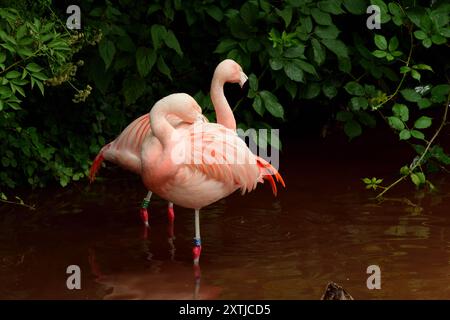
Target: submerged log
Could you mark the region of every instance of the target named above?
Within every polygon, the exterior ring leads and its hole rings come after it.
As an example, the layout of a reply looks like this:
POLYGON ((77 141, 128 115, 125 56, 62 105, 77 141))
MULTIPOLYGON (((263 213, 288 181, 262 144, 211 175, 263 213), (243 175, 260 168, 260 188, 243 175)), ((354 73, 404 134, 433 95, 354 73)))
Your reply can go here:
POLYGON ((333 282, 329 282, 326 288, 324 293, 321 298, 321 300, 354 300, 354 299, 344 288, 333 282))

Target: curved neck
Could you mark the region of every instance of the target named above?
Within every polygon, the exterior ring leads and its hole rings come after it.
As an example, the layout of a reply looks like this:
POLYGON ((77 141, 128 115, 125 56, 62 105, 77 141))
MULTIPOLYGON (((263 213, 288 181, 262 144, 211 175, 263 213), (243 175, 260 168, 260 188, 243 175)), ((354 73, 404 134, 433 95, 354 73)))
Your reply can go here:
POLYGON ((212 80, 210 93, 211 97, 211 100, 215 110, 217 122, 218 123, 234 131, 236 130, 236 122, 231 108, 224 94, 224 81, 219 77, 216 72, 212 80))
POLYGON ((152 130, 153 134, 161 143, 164 147, 168 146, 168 145, 171 140, 171 138, 175 131, 175 129, 169 122, 166 117, 167 113, 163 111, 158 110, 158 111, 154 110, 157 112, 150 113, 150 126, 152 130))

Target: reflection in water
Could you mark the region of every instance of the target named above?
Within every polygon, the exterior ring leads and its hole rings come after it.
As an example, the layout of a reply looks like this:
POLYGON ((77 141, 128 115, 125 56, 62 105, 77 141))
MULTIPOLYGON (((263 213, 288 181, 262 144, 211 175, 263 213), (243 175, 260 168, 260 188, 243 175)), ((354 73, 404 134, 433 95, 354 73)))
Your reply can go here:
MULTIPOLYGON (((201 285, 192 266, 191 245, 194 221, 191 211, 176 207, 175 232, 167 220, 165 200, 152 199, 152 221, 147 240, 143 239, 140 220, 136 213, 141 200, 142 186, 139 180, 123 172, 123 178, 111 178, 91 186, 76 186, 70 189, 46 190, 34 193, 27 201, 37 205, 35 211, 9 206, 0 206, 0 298, 115 299, 320 299, 326 284, 332 281, 340 284, 356 299, 389 298, 393 299, 450 298, 450 217, 449 184, 445 179, 437 183, 438 192, 425 195, 408 186, 396 188, 383 203, 374 201, 359 180, 380 165, 375 157, 374 163, 358 162, 358 158, 346 157, 330 153, 329 158, 315 155, 289 158, 297 160, 282 166, 281 170, 286 178, 287 188, 276 199, 271 196, 269 187, 265 186, 243 197, 236 194, 204 209, 201 214, 204 244, 201 263, 201 285), (72 264, 79 265, 82 271, 82 290, 66 290, 66 267, 72 264), (382 273, 382 290, 366 289, 366 267, 373 264, 379 265, 382 273), (302 161, 302 170, 298 169, 298 159, 302 161)), ((383 172, 395 172, 398 164, 392 164, 392 170, 383 167, 383 172)))
POLYGON ((173 299, 177 300, 198 299, 213 299, 218 298, 221 291, 219 287, 204 284, 200 287, 200 278, 193 277, 197 270, 193 271, 192 266, 185 263, 174 261, 163 261, 152 260, 146 269, 142 271, 135 270, 127 272, 119 272, 111 274, 101 274, 101 267, 96 260, 94 251, 92 249, 90 258, 91 268, 96 277, 96 282, 100 286, 99 290, 103 299, 173 299))

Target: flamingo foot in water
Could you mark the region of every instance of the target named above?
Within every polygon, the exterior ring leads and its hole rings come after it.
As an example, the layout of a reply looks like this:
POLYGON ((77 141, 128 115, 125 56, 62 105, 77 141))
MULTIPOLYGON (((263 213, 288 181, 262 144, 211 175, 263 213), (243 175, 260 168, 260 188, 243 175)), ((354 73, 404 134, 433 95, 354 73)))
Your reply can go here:
MULTIPOLYGON (((148 211, 146 207, 145 208, 143 203, 143 207, 140 210, 140 216, 144 224, 143 235, 142 234, 143 239, 148 239, 148 231, 150 227, 149 224, 149 215, 148 211)), ((145 203, 145 200, 144 201, 145 203)), ((147 204, 148 206, 148 203, 147 204)))
POLYGON ((147 210, 148 209, 143 207, 143 208, 140 209, 140 216, 143 222, 146 227, 149 227, 149 215, 147 210))

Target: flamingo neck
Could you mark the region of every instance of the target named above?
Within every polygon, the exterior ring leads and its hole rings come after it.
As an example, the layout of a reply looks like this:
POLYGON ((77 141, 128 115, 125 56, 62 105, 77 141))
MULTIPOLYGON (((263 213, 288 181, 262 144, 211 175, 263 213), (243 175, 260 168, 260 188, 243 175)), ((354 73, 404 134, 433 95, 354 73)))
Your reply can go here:
POLYGON ((164 148, 168 146, 175 131, 175 128, 171 125, 167 119, 167 113, 160 111, 150 115, 150 125, 152 129, 153 134, 161 143, 164 148))
POLYGON ((236 131, 236 122, 231 108, 225 96, 224 91, 224 83, 226 82, 219 78, 215 75, 212 81, 210 95, 211 93, 211 100, 215 110, 216 115, 217 123, 221 124, 230 129, 236 131))

